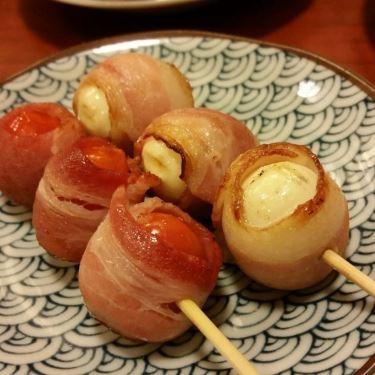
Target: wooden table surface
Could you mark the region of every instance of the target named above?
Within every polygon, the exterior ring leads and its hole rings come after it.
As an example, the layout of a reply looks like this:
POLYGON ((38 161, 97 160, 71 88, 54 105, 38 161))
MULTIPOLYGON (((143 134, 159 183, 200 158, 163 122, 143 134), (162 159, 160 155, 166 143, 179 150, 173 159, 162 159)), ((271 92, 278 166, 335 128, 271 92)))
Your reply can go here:
MULTIPOLYGON (((47 0, 0 0, 0 82, 33 64, 67 48, 97 39, 137 32, 180 29, 218 32, 237 35, 299 48, 319 55, 335 63, 375 85, 375 2, 371 0, 211 0, 194 7, 153 11, 122 11, 106 10, 78 7, 47 0)), ((360 373, 369 375, 373 373, 374 358, 360 373)))
POLYGON ((193 7, 152 11, 123 11, 107 10, 79 7, 47 0, 0 0, 0 81, 3 80, 34 63, 68 47, 105 37, 144 31, 188 29, 229 33, 300 48, 315 53, 336 63, 375 85, 375 2, 370 0, 212 0, 193 7))

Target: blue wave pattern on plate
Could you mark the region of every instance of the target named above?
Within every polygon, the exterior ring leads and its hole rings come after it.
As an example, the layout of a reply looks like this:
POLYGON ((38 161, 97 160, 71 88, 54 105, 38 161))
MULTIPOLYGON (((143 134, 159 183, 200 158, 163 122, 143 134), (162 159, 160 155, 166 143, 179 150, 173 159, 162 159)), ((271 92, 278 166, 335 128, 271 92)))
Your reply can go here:
MULTIPOLYGON (((210 37, 174 37, 118 42, 64 57, 35 68, 6 83, 0 90, 0 112, 4 113, 23 102, 54 101, 71 108, 71 100, 81 76, 108 55, 129 50, 141 51, 175 64, 190 80, 198 106, 205 106, 229 113, 240 119, 258 135, 260 142, 288 141, 309 145, 345 192, 349 204, 351 228, 348 259, 365 273, 375 277, 375 188, 374 184, 375 144, 375 104, 373 99, 353 83, 322 63, 283 48, 240 40, 210 37)), ((161 345, 128 341, 109 331, 87 313, 78 288, 76 267, 51 258, 37 244, 27 209, 13 204, 0 194, 0 373, 15 374, 232 374, 228 364, 194 328, 175 340, 161 345)), ((291 293, 271 290, 251 282, 233 264, 223 266, 215 291, 206 303, 205 311, 243 354, 251 360, 262 374, 327 374, 348 375, 360 368, 375 351, 375 330, 374 299, 340 275, 333 274, 315 287, 291 293)))

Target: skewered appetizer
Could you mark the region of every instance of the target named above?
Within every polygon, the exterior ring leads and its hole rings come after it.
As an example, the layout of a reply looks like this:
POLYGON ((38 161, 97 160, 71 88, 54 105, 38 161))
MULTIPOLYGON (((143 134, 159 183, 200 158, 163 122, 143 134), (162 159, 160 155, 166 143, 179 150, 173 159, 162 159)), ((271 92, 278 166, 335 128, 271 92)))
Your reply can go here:
POLYGON ((63 106, 55 103, 27 103, 17 107, 3 116, 0 120, 0 139, 1 147, 0 170, 0 190, 16 203, 32 206, 36 190, 46 164, 52 155, 68 147, 79 138, 86 134, 85 129, 75 116, 63 106))
MULTIPOLYGON (((128 184, 130 180, 133 185, 137 185, 137 180, 141 180, 141 193, 133 187, 133 194, 143 200, 144 193, 149 187, 146 180, 142 181, 141 175, 137 170, 136 166, 129 164, 124 151, 103 138, 95 137, 83 137, 67 149, 53 156, 47 164, 37 190, 33 210, 32 219, 38 242, 48 253, 64 260, 74 262, 79 262, 89 239, 107 212, 112 194, 118 186, 128 184)), ((150 176, 150 183, 157 183, 154 177, 150 176)))
POLYGON ((175 203, 181 208, 195 214, 200 211, 204 211, 204 207, 211 209, 218 187, 230 163, 241 153, 257 144, 257 139, 244 124, 231 116, 215 110, 203 108, 186 108, 174 110, 164 114, 153 120, 136 142, 134 148, 135 155, 139 156, 145 170, 154 174, 160 178, 161 182, 155 190, 156 194, 164 200, 175 203))
POLYGON ((87 308, 96 318, 123 337, 153 342, 162 342, 178 336, 190 327, 191 323, 177 307, 176 302, 185 299, 192 299, 201 307, 214 287, 222 261, 220 250, 211 232, 173 204, 167 203, 156 197, 150 198, 138 204, 130 204, 126 187, 119 187, 114 194, 109 211, 105 218, 91 238, 81 260, 79 274, 79 286, 87 308))
POLYGON ((341 255, 344 253, 348 240, 349 224, 347 203, 341 190, 333 180, 324 170, 316 155, 308 147, 285 143, 274 143, 261 145, 240 155, 232 164, 227 173, 214 204, 212 216, 214 224, 222 230, 225 240, 239 267, 251 278, 269 287, 290 290, 311 286, 326 277, 333 270, 320 258, 326 249, 331 249, 341 255))
POLYGON ((146 54, 129 52, 119 54, 109 57, 94 67, 81 81, 73 98, 73 108, 79 119, 84 123, 90 134, 108 138, 117 145, 125 148, 128 153, 132 152, 132 144, 140 135, 146 126, 156 117, 175 108, 190 107, 194 105, 191 86, 185 76, 173 65, 162 61, 146 54))

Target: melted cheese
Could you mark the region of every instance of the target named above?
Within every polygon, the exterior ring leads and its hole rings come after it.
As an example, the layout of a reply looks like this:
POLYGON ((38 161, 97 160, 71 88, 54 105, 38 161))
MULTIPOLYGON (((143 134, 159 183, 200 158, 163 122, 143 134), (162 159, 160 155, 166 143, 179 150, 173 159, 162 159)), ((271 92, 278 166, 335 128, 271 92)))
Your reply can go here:
POLYGON ((264 228, 269 226, 291 215, 299 205, 313 198, 316 192, 317 174, 310 169, 302 165, 290 162, 278 162, 260 168, 250 175, 243 181, 242 186, 244 193, 244 215, 245 221, 249 226, 264 228))
POLYGON ((157 176, 161 179, 161 185, 155 189, 158 195, 162 198, 169 201, 176 202, 180 197, 186 188, 185 182, 180 178, 182 171, 182 159, 180 154, 170 148, 161 140, 157 140, 152 137, 148 137, 145 142, 141 153, 143 166, 145 170, 157 176))
POLYGON ((84 125, 90 134, 103 137, 108 137, 111 129, 111 124, 108 104, 104 92, 95 86, 85 86, 80 89, 77 105, 77 116, 84 125))

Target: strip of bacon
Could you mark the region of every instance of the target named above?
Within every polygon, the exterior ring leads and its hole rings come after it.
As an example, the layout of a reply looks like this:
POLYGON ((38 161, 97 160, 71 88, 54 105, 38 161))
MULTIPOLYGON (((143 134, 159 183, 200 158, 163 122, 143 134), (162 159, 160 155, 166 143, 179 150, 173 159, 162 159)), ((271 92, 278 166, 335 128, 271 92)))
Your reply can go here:
POLYGON ((174 302, 188 298, 193 300, 201 307, 214 287, 222 261, 220 250, 211 232, 171 203, 167 203, 155 197, 134 205, 130 205, 125 187, 120 187, 114 194, 108 215, 91 238, 81 261, 79 275, 79 285, 88 310, 99 320, 123 337, 154 342, 167 341, 181 334, 191 326, 190 322, 178 309, 174 302), (169 219, 172 223, 178 220, 177 231, 169 226, 169 219), (195 248, 189 251, 190 246, 195 248))
POLYGON ((171 111, 153 120, 135 144, 135 154, 141 157, 144 168, 148 171, 157 175, 161 180, 161 184, 157 187, 156 192, 161 198, 175 203, 189 212, 198 211, 206 204, 212 204, 220 184, 227 169, 233 160, 241 153, 257 145, 258 141, 249 129, 242 122, 231 116, 215 110, 204 108, 185 108, 171 111))
POLYGON ((320 258, 326 249, 332 249, 340 255, 344 254, 348 242, 349 228, 349 219, 347 203, 344 195, 337 184, 323 168, 318 158, 308 147, 285 142, 261 145, 242 154, 231 164, 213 207, 212 217, 214 225, 223 233, 226 243, 239 267, 251 278, 263 284, 273 288, 291 290, 312 286, 325 278, 333 270, 320 258))
POLYGON ((174 108, 189 107, 193 106, 194 102, 190 85, 187 79, 175 66, 146 54, 127 52, 109 57, 97 65, 82 79, 73 99, 73 108, 76 114, 85 125, 89 133, 107 138, 116 144, 124 148, 131 155, 133 144, 147 125, 156 117, 174 108))
POLYGON ((125 152, 108 141, 98 137, 83 137, 69 148, 53 156, 47 164, 46 168, 37 190, 33 210, 32 218, 37 238, 41 246, 48 252, 57 257, 68 261, 79 262, 89 239, 107 212, 113 192, 118 186, 127 184, 130 178, 132 185, 137 186, 137 180, 141 181, 140 186, 135 190, 133 200, 142 200, 149 186, 155 183, 155 177, 147 178, 139 172, 139 167, 133 162, 130 170, 125 152))

